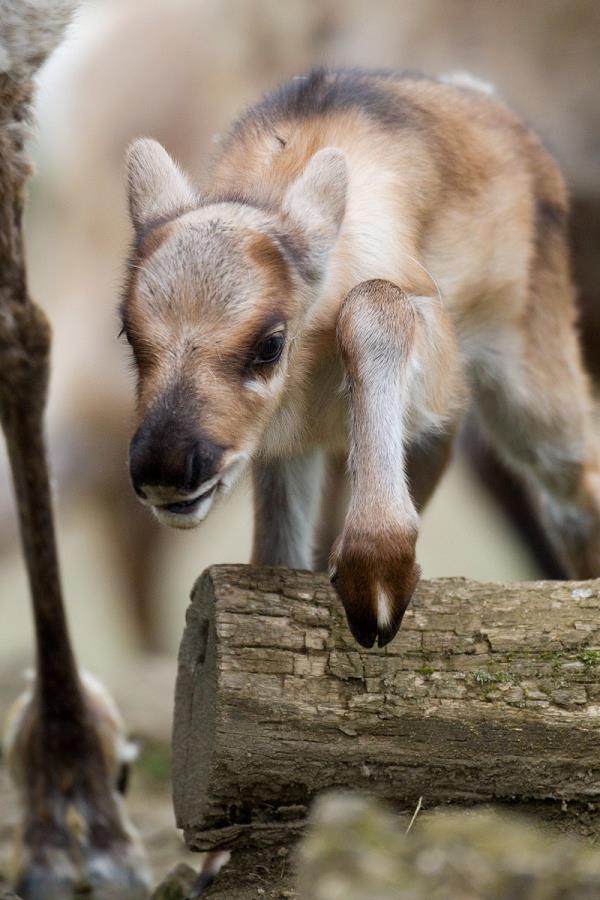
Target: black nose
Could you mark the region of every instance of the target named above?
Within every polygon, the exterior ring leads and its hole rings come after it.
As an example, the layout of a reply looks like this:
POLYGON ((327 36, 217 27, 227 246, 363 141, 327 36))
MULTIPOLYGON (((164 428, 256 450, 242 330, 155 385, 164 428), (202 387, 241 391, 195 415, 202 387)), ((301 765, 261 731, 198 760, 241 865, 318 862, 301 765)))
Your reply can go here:
POLYGON ((170 487, 182 493, 193 493, 202 483, 211 478, 217 473, 223 450, 199 430, 182 429, 176 422, 158 422, 150 420, 143 423, 135 434, 130 444, 129 465, 131 480, 136 493, 143 497, 145 485, 170 487))

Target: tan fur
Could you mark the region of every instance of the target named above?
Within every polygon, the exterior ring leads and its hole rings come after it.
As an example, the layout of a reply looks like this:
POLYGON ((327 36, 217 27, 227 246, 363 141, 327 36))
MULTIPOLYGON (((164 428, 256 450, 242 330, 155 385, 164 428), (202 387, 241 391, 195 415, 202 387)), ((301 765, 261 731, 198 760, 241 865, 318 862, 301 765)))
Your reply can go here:
MULTIPOLYGON (((600 572, 600 497, 589 425, 590 401, 573 327, 574 311, 565 239, 566 191, 556 165, 533 134, 507 108, 471 83, 355 72, 316 72, 296 80, 243 116, 219 147, 201 206, 169 224, 169 236, 136 273, 123 309, 137 353, 153 355, 149 373, 140 365, 140 416, 142 424, 171 379, 187 383, 185 413, 228 450, 206 485, 227 474, 228 460, 255 459, 262 468, 257 484, 270 495, 265 479, 289 486, 272 494, 285 500, 258 515, 256 548, 276 547, 279 562, 298 558, 292 546, 285 553, 273 537, 276 530, 298 537, 299 521, 309 522, 312 493, 300 493, 315 450, 348 451, 355 478, 347 522, 332 558, 353 632, 366 644, 393 636, 416 580, 414 557, 417 517, 405 471, 411 446, 423 469, 426 447, 436 445, 430 478, 420 475, 421 500, 426 499, 443 466, 444 448, 464 404, 466 379, 493 438, 510 463, 528 473, 542 497, 548 524, 575 575, 600 572), (258 323, 280 316, 287 338, 282 358, 267 374, 234 365, 258 323), (368 577, 357 552, 361 546, 368 549, 368 577), (384 592, 376 603, 376 582, 384 592)), ((130 167, 130 203, 135 224, 148 208, 153 216, 176 216, 193 192, 163 151, 146 142, 130 167)), ((146 500, 166 522, 188 527, 208 512, 213 499, 204 500, 199 514, 165 515, 159 505, 197 495, 149 485, 146 500)))

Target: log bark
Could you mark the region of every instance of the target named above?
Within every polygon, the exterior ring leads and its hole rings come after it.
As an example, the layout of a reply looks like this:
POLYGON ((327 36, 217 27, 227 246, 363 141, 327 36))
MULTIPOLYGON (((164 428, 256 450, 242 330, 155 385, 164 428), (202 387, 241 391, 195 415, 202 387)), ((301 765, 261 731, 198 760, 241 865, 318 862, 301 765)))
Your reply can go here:
POLYGON ((397 638, 385 649, 364 650, 352 640, 338 600, 323 574, 225 565, 207 570, 194 589, 180 652, 175 707, 173 773, 176 816, 189 847, 200 850, 223 846, 268 848, 287 844, 303 825, 311 799, 321 790, 335 786, 359 789, 393 804, 398 812, 410 813, 420 796, 426 809, 449 803, 499 802, 529 809, 551 820, 566 816, 572 830, 596 834, 596 804, 600 790, 600 582, 537 582, 517 584, 483 584, 455 578, 421 583, 397 638))

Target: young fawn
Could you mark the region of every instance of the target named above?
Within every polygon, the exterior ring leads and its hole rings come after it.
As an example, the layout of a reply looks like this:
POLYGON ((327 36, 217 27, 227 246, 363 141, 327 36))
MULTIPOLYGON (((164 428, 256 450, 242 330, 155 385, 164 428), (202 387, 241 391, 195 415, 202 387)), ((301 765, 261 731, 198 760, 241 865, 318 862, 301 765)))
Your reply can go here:
POLYGON ((591 398, 578 347, 566 241, 567 197, 558 167, 529 129, 471 78, 432 79, 389 72, 318 70, 290 81, 244 114, 220 143, 203 193, 198 194, 165 151, 154 140, 137 140, 128 152, 129 198, 135 237, 122 307, 123 329, 133 350, 138 374, 138 427, 130 446, 130 473, 135 492, 163 523, 184 529, 197 525, 249 464, 252 468, 255 498, 254 563, 310 568, 325 458, 347 453, 352 493, 343 529, 330 554, 330 573, 356 639, 365 646, 384 645, 396 634, 420 574, 414 558, 419 513, 442 475, 466 400, 471 396, 491 438, 508 462, 534 484, 547 528, 574 577, 600 575, 600 476, 591 433, 591 398))

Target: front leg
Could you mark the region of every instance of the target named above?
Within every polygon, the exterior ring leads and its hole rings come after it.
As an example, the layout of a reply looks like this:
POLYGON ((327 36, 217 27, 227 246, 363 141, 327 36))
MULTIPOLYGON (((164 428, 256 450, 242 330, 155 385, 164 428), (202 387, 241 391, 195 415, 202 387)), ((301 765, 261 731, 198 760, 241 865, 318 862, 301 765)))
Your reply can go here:
POLYGON ((313 542, 316 518, 318 514, 324 470, 324 461, 322 453, 314 452, 303 456, 253 462, 254 510, 254 537, 252 559, 254 565, 285 566, 290 568, 313 569, 313 542))
POLYGON ((445 428, 462 399, 462 379, 452 330, 438 299, 411 296, 389 282, 378 280, 363 283, 352 290, 343 302, 338 319, 337 338, 345 368, 350 409, 350 440, 349 461, 352 495, 343 530, 331 553, 331 580, 344 605, 351 631, 360 644, 370 648, 377 638, 380 647, 388 643, 397 632, 421 572, 414 558, 419 519, 410 493, 405 468, 408 441, 428 431, 445 428))

